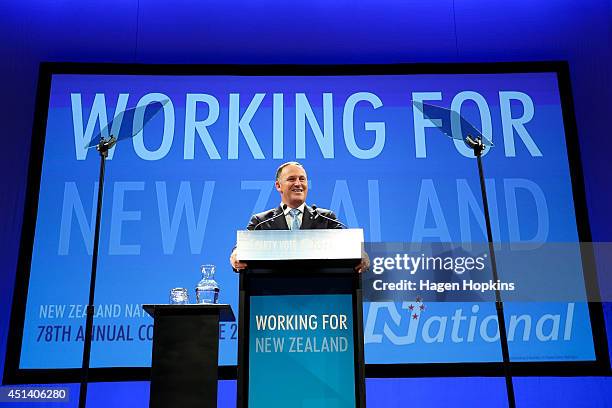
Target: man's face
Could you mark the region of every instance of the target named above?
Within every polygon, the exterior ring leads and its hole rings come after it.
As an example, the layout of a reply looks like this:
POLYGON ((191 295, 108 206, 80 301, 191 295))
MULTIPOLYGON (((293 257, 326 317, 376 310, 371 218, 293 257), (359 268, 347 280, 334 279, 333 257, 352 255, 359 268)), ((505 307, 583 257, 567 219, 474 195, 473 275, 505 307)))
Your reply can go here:
POLYGON ((296 165, 288 165, 283 168, 279 177, 275 184, 276 189, 280 193, 282 202, 286 204, 291 208, 297 208, 304 202, 305 202, 308 190, 307 177, 305 170, 301 167, 296 165))

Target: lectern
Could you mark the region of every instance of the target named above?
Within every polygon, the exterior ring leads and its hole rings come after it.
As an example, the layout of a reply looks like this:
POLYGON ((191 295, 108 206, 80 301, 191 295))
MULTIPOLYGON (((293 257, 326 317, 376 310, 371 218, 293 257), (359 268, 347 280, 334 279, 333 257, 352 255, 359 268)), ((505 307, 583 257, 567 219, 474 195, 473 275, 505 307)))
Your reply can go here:
POLYGON ((154 318, 154 327, 150 395, 149 407, 217 407, 217 400, 219 321, 236 321, 231 306, 222 304, 212 305, 197 304, 199 305, 142 305, 146 312, 154 318))
POLYGON ((238 407, 260 408, 287 407, 342 407, 352 408, 365 406, 362 297, 360 275, 353 270, 361 258, 364 231, 360 229, 345 229, 294 230, 237 231, 237 257, 248 263, 249 268, 240 274, 238 360, 238 407))

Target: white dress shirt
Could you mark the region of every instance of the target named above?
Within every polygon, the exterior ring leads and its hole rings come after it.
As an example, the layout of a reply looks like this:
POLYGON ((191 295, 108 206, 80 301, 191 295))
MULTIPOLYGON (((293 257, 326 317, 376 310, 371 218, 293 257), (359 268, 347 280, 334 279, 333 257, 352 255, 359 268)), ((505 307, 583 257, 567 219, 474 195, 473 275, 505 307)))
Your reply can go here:
MULTIPOLYGON (((287 206, 284 212, 285 217, 287 224, 290 230, 293 221, 293 217, 290 213, 291 207, 287 206)), ((299 224, 301 227, 305 207, 305 203, 303 203, 298 207, 296 208, 300 210, 300 212, 298 215, 299 224)), ((283 203, 280 203, 281 207, 282 207, 283 203)))

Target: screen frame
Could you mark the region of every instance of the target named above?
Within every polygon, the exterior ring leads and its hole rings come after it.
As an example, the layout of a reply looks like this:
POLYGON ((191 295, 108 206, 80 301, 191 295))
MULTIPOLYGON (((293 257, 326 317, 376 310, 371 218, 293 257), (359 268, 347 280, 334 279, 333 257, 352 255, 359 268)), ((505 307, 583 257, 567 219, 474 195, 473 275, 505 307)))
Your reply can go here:
MULTIPOLYGON (((3 384, 48 383, 79 382, 82 369, 20 369, 19 365, 37 212, 52 75, 61 74, 145 75, 263 76, 395 75, 553 73, 557 75, 565 133, 576 220, 580 242, 592 242, 572 93, 569 64, 565 61, 542 61, 537 62, 377 64, 355 65, 223 65, 80 63, 54 63, 44 62, 40 64, 28 170, 25 205, 22 225, 20 247, 12 303, 3 379, 3 384)), ((611 372, 603 308, 601 302, 588 302, 595 355, 594 361, 535 362, 514 362, 510 364, 512 376, 609 376, 611 372)), ((366 364, 366 378, 421 377, 464 377, 468 376, 503 377, 502 362, 487 363, 366 364)), ((89 370, 89 381, 145 381, 150 379, 150 367, 114 367, 110 368, 93 368, 89 370)), ((588 299, 597 299, 598 283, 593 252, 583 253, 585 287, 591 292, 588 299)), ((237 366, 219 366, 219 380, 237 379, 237 366)))

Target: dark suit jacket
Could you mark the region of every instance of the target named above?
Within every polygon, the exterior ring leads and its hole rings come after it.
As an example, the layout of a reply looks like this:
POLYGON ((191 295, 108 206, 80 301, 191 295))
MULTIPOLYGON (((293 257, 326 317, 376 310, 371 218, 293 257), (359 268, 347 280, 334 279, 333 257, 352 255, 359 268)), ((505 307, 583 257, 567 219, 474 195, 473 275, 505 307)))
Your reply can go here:
MULTIPOLYGON (((307 204, 304 208, 304 212, 300 229, 343 229, 341 222, 336 222, 337 218, 335 214, 330 210, 319 208, 315 210, 307 204)), ((283 213, 281 206, 253 215, 247 227, 248 230, 252 230, 258 225, 257 230, 288 230, 289 228, 284 215, 278 215, 283 213), (277 217, 273 220, 270 220, 274 217, 277 217)))

